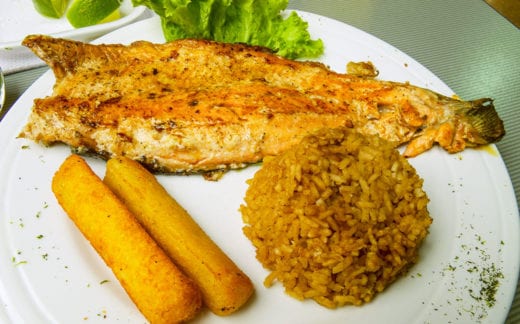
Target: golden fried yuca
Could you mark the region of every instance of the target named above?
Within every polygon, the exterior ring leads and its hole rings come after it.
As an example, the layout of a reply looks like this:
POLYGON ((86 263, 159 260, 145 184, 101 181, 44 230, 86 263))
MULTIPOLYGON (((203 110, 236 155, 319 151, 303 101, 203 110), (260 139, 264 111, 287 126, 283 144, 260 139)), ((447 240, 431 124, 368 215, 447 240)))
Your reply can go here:
POLYGON ((268 287, 276 281, 281 282, 289 295, 299 299, 312 298, 321 305, 332 308, 347 304, 359 305, 369 301, 397 278, 417 260, 419 247, 426 236, 432 220, 427 209, 428 198, 422 187, 423 180, 418 176, 415 170, 390 143, 375 136, 363 136, 345 128, 335 129, 324 129, 305 138, 302 142, 283 154, 268 160, 249 182, 249 186, 241 210, 245 224, 244 232, 256 248, 257 259, 271 272, 264 283, 268 287))
POLYGON ((160 184, 154 176, 138 163, 125 157, 118 157, 108 160, 104 182, 128 207, 157 242, 167 252, 177 265, 197 283, 202 292, 203 300, 211 311, 219 315, 228 315, 239 309, 249 298, 252 294, 254 289, 250 280, 221 249, 217 246, 191 217, 168 193, 160 184))
POLYGON ((63 163, 54 176, 52 182, 52 189, 59 203, 69 216, 110 268, 142 314, 152 323, 176 323, 186 321, 194 317, 200 309, 202 304, 200 292, 194 283, 175 266, 167 255, 146 232, 126 207, 102 182, 83 159, 75 155, 71 155, 63 163))

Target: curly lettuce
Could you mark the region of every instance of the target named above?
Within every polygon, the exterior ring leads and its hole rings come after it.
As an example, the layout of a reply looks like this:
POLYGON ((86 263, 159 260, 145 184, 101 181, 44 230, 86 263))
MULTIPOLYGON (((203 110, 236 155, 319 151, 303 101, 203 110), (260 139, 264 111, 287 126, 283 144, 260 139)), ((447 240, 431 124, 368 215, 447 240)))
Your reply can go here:
POLYGON ((279 55, 292 59, 307 57, 319 57, 323 52, 323 44, 320 39, 312 40, 308 30, 308 24, 294 11, 289 13, 285 18, 282 13, 286 8, 289 0, 132 0, 134 6, 143 5, 154 11, 161 19, 163 33, 167 41, 185 38, 199 38, 231 43, 243 43, 267 47, 274 51, 279 55))

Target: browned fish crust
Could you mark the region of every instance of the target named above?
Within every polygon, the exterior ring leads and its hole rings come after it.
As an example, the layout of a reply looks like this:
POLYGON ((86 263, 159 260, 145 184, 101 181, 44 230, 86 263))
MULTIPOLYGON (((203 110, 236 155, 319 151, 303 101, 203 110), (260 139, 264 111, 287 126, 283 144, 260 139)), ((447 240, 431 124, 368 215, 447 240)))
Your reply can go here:
POLYGON ((23 44, 31 49, 53 69, 56 79, 52 96, 36 100, 29 120, 20 136, 47 144, 63 142, 80 151, 88 151, 107 157, 123 155, 142 162, 155 171, 172 172, 208 171, 217 169, 238 167, 259 161, 265 156, 278 154, 299 141, 304 135, 323 127, 351 127, 364 134, 376 134, 398 145, 409 142, 405 155, 414 156, 428 150, 435 142, 451 153, 469 147, 498 141, 504 134, 503 124, 489 99, 470 102, 453 99, 409 84, 375 80, 371 78, 333 72, 321 63, 292 61, 275 55, 266 49, 239 44, 226 44, 203 40, 181 40, 165 44, 156 44, 140 41, 127 46, 118 44, 95 45, 38 35, 26 37, 23 44))

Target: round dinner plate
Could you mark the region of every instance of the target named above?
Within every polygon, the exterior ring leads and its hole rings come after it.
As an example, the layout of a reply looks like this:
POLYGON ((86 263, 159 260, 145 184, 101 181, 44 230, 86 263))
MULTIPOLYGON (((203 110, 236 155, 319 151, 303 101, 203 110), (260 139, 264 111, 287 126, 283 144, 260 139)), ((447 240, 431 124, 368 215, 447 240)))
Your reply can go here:
MULTIPOLYGON (((410 161, 424 180, 424 188, 430 198, 429 210, 433 219, 429 235, 421 248, 419 262, 371 302, 363 306, 346 306, 331 311, 310 300, 298 301, 285 294, 280 283, 266 289, 262 283, 268 273, 255 258, 255 251, 242 232, 243 225, 239 211, 247 186, 245 181, 253 176, 259 165, 226 173, 220 181, 210 182, 197 175, 158 175, 158 179, 214 240, 253 281, 256 291, 250 302, 240 311, 228 317, 219 317, 205 310, 193 321, 197 323, 443 323, 467 322, 497 323, 505 321, 515 290, 519 267, 519 215, 512 185, 501 156, 493 144, 481 149, 469 149, 461 153, 449 154, 436 147, 410 161)), ((51 94, 55 78, 50 70, 34 83, 22 96, 0 124, 0 140, 4 148, 0 157, 0 322, 53 323, 144 323, 144 319, 108 268, 56 202, 50 187, 52 176, 71 151, 63 145, 47 147, 17 137, 30 112, 33 99, 51 94)), ((298 12, 309 24, 311 35, 324 41, 326 53, 319 59, 338 72, 345 72, 347 61, 372 61, 379 71, 379 79, 407 82, 431 89, 446 95, 453 95, 452 91, 432 73, 404 53, 371 35, 335 20, 305 12, 298 12)), ((154 17, 122 28, 104 36, 96 43, 128 43, 141 39, 164 43, 159 18, 154 17)), ((85 158, 101 178, 105 169, 105 162, 95 158, 85 158)))

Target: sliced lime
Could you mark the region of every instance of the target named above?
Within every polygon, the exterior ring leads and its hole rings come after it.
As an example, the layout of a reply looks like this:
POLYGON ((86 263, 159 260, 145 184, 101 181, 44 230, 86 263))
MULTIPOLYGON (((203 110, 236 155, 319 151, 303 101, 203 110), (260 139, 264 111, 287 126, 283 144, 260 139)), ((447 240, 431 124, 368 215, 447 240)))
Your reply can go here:
POLYGON ((117 9, 109 15, 99 22, 99 24, 105 23, 109 22, 114 21, 121 18, 121 13, 119 9, 119 8, 117 9))
POLYGON ((48 17, 54 18, 58 18, 62 17, 66 9, 68 4, 68 0, 33 0, 33 4, 36 10, 42 15, 48 17))
MULTIPOLYGON (((94 25, 103 22, 108 17, 112 15, 120 6, 122 0, 75 0, 70 7, 67 13, 67 18, 73 27, 79 28, 94 25)), ((114 13, 117 15, 120 13, 114 13)))

